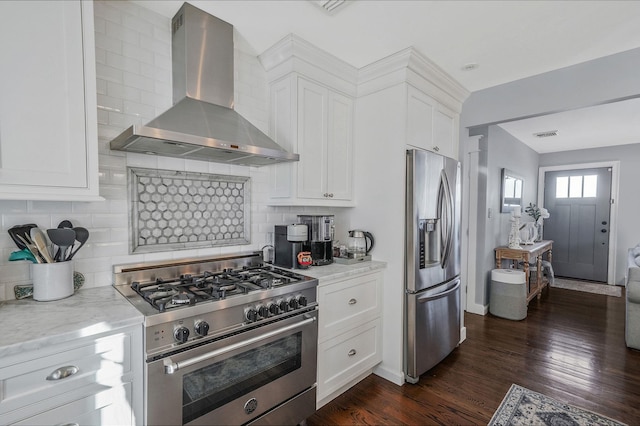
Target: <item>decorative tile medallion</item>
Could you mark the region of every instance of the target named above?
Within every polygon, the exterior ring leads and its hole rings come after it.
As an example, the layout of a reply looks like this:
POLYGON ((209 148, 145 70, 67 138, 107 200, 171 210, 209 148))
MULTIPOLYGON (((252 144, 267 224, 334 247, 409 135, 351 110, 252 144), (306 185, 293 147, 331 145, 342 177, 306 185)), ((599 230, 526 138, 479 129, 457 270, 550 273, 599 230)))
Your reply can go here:
POLYGON ((250 244, 250 178, 246 177, 138 168, 129 168, 129 183, 131 211, 130 228, 131 243, 130 248, 131 253, 140 253, 232 245, 250 244))

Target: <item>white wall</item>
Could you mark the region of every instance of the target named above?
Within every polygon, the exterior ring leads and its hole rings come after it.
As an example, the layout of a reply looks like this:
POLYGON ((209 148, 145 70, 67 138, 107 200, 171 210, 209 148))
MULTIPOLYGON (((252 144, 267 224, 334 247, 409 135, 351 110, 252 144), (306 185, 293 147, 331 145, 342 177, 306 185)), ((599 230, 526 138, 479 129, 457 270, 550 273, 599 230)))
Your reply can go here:
MULTIPOLYGON (((563 152, 540 155, 540 167, 591 163, 596 162, 620 161, 620 178, 618 199, 614 200, 618 207, 618 215, 616 256, 615 284, 623 285, 627 266, 627 250, 640 242, 640 225, 639 221, 640 203, 639 187, 640 183, 640 143, 634 144, 563 152)), ((637 139, 640 141, 640 134, 637 139)))
MULTIPOLYGON (((267 207, 269 166, 259 168, 123 153, 109 150, 109 141, 132 124, 144 124, 172 105, 170 20, 128 1, 96 1, 94 5, 95 23, 98 112, 100 195, 106 199, 101 202, 76 202, 0 201, 0 215, 3 231, 0 236, 0 300, 14 298, 13 285, 30 283, 29 262, 8 262, 9 254, 17 249, 5 230, 14 225, 34 222, 42 228, 56 227, 61 220, 68 219, 76 226, 83 226, 91 232, 89 242, 75 255, 75 270, 85 275, 85 287, 111 285, 113 264, 190 257, 259 249, 266 243, 267 233, 273 231, 273 225, 294 222, 297 214, 336 214, 337 235, 346 235, 347 228, 343 224, 344 209, 267 207), (249 176, 252 180, 251 209, 251 244, 247 245, 136 255, 128 255, 129 209, 127 203, 126 169, 127 165, 144 167, 249 176)), ((268 89, 265 72, 257 59, 257 55, 235 31, 235 92, 236 110, 266 133, 268 128, 268 89)))

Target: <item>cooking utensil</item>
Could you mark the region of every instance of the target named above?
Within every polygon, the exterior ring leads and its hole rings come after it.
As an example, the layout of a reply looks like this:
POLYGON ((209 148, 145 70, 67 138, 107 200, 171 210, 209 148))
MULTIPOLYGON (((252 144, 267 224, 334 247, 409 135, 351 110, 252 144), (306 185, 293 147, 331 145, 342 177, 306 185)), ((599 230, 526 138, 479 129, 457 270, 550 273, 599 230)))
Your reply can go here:
POLYGON ((24 249, 17 251, 12 252, 9 257, 9 261, 28 260, 33 262, 34 263, 38 263, 36 259, 29 249, 25 247, 24 249))
POLYGON ((39 251, 35 245, 29 240, 25 239, 23 235, 17 235, 17 237, 26 247, 33 255, 37 262, 38 263, 42 263, 43 261, 42 257, 39 251))
POLYGON ((40 252, 47 263, 53 263, 54 261, 49 252, 48 247, 48 243, 46 235, 37 227, 30 229, 31 238, 38 250, 40 252))
POLYGON ((63 220, 58 224, 57 228, 73 228, 73 227, 72 223, 68 220, 63 220))
POLYGON ((27 224, 25 225, 16 225, 10 228, 8 232, 10 236, 16 245, 20 249, 25 249, 26 247, 22 241, 18 237, 19 235, 23 237, 30 242, 30 229, 36 227, 36 224, 27 224))
POLYGON ((80 227, 76 227, 72 229, 75 231, 75 240, 81 244, 76 248, 72 248, 71 253, 67 256, 66 260, 71 260, 81 247, 85 244, 89 237, 89 232, 86 228, 80 227))
POLYGON ((76 233, 73 229, 65 228, 57 228, 53 229, 48 229, 47 234, 52 243, 59 247, 55 254, 55 261, 63 261, 68 260, 67 255, 67 251, 69 247, 73 246, 76 239, 76 233))

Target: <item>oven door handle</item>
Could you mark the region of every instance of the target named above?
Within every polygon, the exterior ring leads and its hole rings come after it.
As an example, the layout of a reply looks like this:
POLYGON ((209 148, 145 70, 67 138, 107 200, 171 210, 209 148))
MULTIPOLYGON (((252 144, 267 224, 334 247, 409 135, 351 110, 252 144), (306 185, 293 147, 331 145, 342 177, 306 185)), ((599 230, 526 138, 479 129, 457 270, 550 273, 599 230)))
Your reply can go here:
POLYGON ((229 345, 224 347, 204 354, 178 362, 173 362, 170 357, 164 360, 164 366, 165 374, 172 374, 179 370, 224 354, 275 336, 309 324, 316 321, 316 316, 278 329, 234 344, 229 345))

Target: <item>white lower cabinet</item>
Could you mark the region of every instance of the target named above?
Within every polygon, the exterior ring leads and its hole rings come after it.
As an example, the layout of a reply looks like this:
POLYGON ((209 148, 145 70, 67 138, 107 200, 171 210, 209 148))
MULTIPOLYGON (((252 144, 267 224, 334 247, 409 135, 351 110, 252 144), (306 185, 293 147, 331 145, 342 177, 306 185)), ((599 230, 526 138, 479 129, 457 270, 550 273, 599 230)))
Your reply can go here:
POLYGON ((366 377, 382 359, 381 306, 382 281, 382 272, 370 272, 362 275, 344 279, 324 281, 320 279, 318 291, 319 311, 319 330, 317 394, 317 408, 321 407, 366 377))
POLYGON ((142 325, 126 328, 97 336, 84 338, 34 351, 5 357, 0 362, 0 424, 26 424, 30 425, 51 424, 133 425, 142 423, 142 373, 143 360, 142 349, 142 325))

